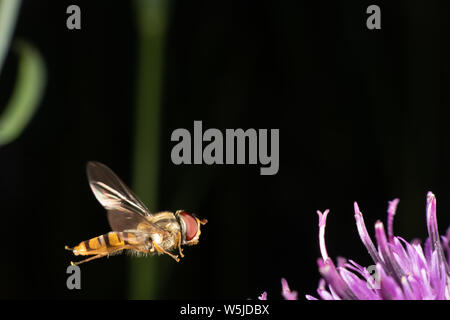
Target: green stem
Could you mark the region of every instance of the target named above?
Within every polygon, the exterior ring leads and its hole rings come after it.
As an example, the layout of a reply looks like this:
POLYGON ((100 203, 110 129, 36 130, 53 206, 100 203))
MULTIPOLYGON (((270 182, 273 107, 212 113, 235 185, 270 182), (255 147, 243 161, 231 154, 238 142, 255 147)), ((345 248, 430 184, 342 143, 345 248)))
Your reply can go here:
POLYGON ((0 71, 2 70, 3 64, 8 51, 9 46, 14 28, 17 18, 21 1, 19 0, 0 0, 0 71))
POLYGON ((14 46, 15 51, 19 52, 19 61, 17 78, 15 87, 11 97, 0 117, 0 145, 4 145, 13 141, 19 136, 29 123, 36 111, 43 97, 46 81, 46 68, 43 58, 35 48, 26 42, 22 41, 17 41, 14 46))
MULTIPOLYGON (((135 119, 135 137, 133 174, 134 180, 134 189, 151 210, 157 210, 158 190, 159 152, 161 110, 161 97, 164 59, 163 54, 165 42, 166 20, 168 0, 135 0, 138 25, 138 39, 139 43, 138 56, 137 85, 137 101, 135 119)), ((161 274, 160 270, 162 262, 158 258, 146 258, 134 259, 130 260, 129 293, 129 299, 157 299, 161 274)))

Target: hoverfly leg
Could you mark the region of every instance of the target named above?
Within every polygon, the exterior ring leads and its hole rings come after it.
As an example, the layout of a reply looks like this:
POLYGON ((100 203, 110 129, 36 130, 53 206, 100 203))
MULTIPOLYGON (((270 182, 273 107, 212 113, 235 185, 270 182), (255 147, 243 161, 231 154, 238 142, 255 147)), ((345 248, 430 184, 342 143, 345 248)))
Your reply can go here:
POLYGON ((96 259, 101 258, 107 255, 108 254, 99 254, 94 256, 93 256, 84 260, 76 262, 72 262, 71 260, 71 265, 76 266, 83 263, 96 259))
POLYGON ((181 232, 178 232, 177 237, 177 241, 176 239, 177 246, 179 250, 180 255, 183 259, 184 257, 184 255, 182 251, 183 251, 181 247, 181 232))
POLYGON ((77 265, 93 260, 107 256, 114 253, 126 249, 123 247, 118 247, 117 249, 110 251, 106 253, 103 253, 92 256, 84 260, 76 262, 71 262, 71 265, 77 265))
POLYGON ((159 253, 163 253, 168 255, 172 257, 176 262, 179 262, 180 260, 177 256, 165 250, 154 242, 153 243, 153 244, 155 248, 159 253))

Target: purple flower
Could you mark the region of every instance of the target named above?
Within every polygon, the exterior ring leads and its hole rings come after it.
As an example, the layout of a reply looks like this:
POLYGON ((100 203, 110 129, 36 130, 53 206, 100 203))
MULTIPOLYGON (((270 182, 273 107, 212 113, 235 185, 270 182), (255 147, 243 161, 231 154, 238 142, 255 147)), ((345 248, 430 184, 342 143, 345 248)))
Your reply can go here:
POLYGON ((267 292, 264 292, 261 294, 262 295, 257 298, 260 300, 267 300, 267 292))
MULTIPOLYGON (((323 212, 317 211, 319 218, 319 244, 322 257, 318 259, 319 271, 323 277, 319 282, 317 293, 322 300, 450 300, 450 226, 445 236, 439 236, 436 215, 436 199, 433 193, 429 192, 427 196, 426 215, 427 227, 429 236, 426 240, 423 249, 418 240, 414 240, 410 243, 400 237, 393 234, 393 222, 399 199, 388 202, 387 237, 382 222, 378 220, 375 225, 375 236, 377 243, 377 249, 373 243, 366 229, 363 217, 356 202, 354 204, 355 217, 359 236, 375 264, 366 268, 353 261, 342 258, 337 258, 337 268, 329 257, 326 249, 325 238, 326 219, 329 212, 328 208, 323 212)), ((282 278, 282 295, 287 300, 297 300, 297 292, 290 290, 286 280, 282 278)), ((265 291, 258 299, 267 301, 267 293, 265 291)), ((306 295, 307 300, 319 300, 312 296, 306 295)))
MULTIPOLYGON (((295 291, 291 291, 286 280, 283 278, 281 279, 282 287, 282 296, 283 296, 285 300, 297 300, 298 293, 295 291)), ((267 300, 267 294, 268 293, 264 292, 257 298, 260 300, 267 300)))
POLYGON ((281 279, 282 285, 282 294, 285 300, 297 300, 297 297, 298 295, 296 291, 291 291, 286 280, 283 278, 281 279))
MULTIPOLYGON (((429 236, 426 240, 423 248, 416 239, 409 243, 402 238, 393 235, 393 220, 399 199, 389 201, 387 223, 387 237, 382 221, 377 221, 375 225, 376 248, 366 229, 363 217, 356 202, 354 206, 356 223, 359 235, 375 265, 365 268, 351 260, 337 259, 337 268, 327 254, 325 242, 325 234, 326 220, 329 210, 322 212, 318 211, 319 219, 319 242, 322 258, 318 258, 318 267, 323 279, 320 280, 317 292, 320 298, 324 300, 380 300, 384 299, 403 300, 450 300, 450 245, 450 227, 445 236, 439 236, 436 215, 436 198, 430 191, 427 196, 426 215, 427 227, 429 236)), ((318 299, 306 294, 308 300, 316 300, 318 299)))

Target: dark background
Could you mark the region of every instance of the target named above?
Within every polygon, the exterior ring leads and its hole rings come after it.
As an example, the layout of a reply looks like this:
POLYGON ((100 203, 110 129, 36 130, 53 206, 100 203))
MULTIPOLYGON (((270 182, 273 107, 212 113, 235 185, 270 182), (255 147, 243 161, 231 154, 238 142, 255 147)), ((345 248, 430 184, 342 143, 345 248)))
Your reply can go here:
MULTIPOLYGON (((199 245, 185 250, 186 258, 178 265, 167 256, 147 258, 158 260, 160 268, 152 277, 161 284, 157 299, 255 298, 266 290, 272 299, 280 299, 280 277, 285 277, 300 296, 314 294, 320 277, 315 262, 319 256, 317 210, 330 209, 326 237, 330 257, 344 256, 367 266, 372 262, 359 239, 353 217, 353 201, 358 201, 370 233, 377 218, 386 221, 387 201, 399 196, 400 202, 394 232, 408 240, 426 237, 425 204, 427 190, 437 195, 439 227, 442 234, 450 223, 449 115, 449 4, 443 1, 344 1, 171 1, 168 17, 162 96, 159 198, 156 210, 186 209, 208 219, 199 245), (203 128, 280 128, 280 170, 276 176, 259 176, 259 165, 173 165, 170 158, 172 131, 179 127, 193 131, 193 120, 203 120, 203 128), (366 7, 378 3, 382 13, 382 30, 366 29, 366 7)), ((85 174, 86 161, 97 160, 109 165, 127 184, 132 185, 137 57, 136 15, 134 1, 25 1, 22 6, 14 37, 27 39, 39 49, 47 64, 48 80, 45 96, 36 115, 19 139, 0 149, 0 204, 2 236, 0 243, 0 298, 127 298, 130 256, 120 255, 82 265, 82 291, 66 289, 66 268, 74 257, 62 248, 110 231, 105 213, 90 191, 85 174), (66 30, 67 5, 79 4, 82 14, 82 30, 66 30)), ((0 102, 6 101, 15 79, 16 59, 11 52, 0 77, 0 102)))

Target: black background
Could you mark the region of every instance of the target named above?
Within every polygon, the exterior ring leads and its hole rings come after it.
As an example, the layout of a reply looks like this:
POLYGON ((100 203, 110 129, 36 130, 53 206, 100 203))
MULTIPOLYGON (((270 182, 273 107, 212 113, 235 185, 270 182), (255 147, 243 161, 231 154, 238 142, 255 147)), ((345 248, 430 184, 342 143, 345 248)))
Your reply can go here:
MULTIPOLYGON (((353 216, 353 202, 358 201, 370 233, 377 218, 385 221, 387 201, 399 196, 400 202, 394 233, 408 239, 426 237, 425 210, 426 191, 432 190, 437 196, 439 225, 442 234, 450 223, 449 130, 448 126, 449 48, 448 4, 443 1, 346 1, 173 1, 170 8, 164 67, 158 210, 188 209, 209 220, 198 246, 186 249, 186 258, 178 265, 168 257, 148 258, 166 260, 167 267, 160 270, 165 280, 158 298, 201 299, 255 298, 265 290, 273 300, 281 298, 280 278, 285 277, 301 297, 315 292, 319 277, 315 260, 320 256, 316 210, 330 209, 326 237, 330 257, 344 256, 365 265, 372 264, 358 236, 353 216), (193 120, 203 120, 203 128, 280 128, 280 170, 276 176, 260 176, 258 165, 209 166, 205 165, 177 166, 170 161, 171 133, 177 128, 193 130, 193 120), (367 30, 366 7, 378 3, 382 12, 382 30, 367 30)), ((131 186, 131 176, 137 59, 136 21, 133 1, 27 1, 22 6, 14 37, 32 42, 43 54, 48 70, 48 82, 44 99, 32 121, 19 139, 0 149, 0 193, 1 231, 0 298, 127 298, 128 265, 130 258, 124 254, 82 265, 82 291, 69 291, 66 287, 66 268, 73 257, 63 247, 109 231, 104 212, 90 191, 85 174, 86 161, 97 160, 106 164, 131 186), (72 32, 66 28, 66 9, 69 4, 79 4, 82 14, 82 30, 72 32)), ((16 58, 11 52, 0 77, 0 102, 6 102, 15 79, 16 58)))

